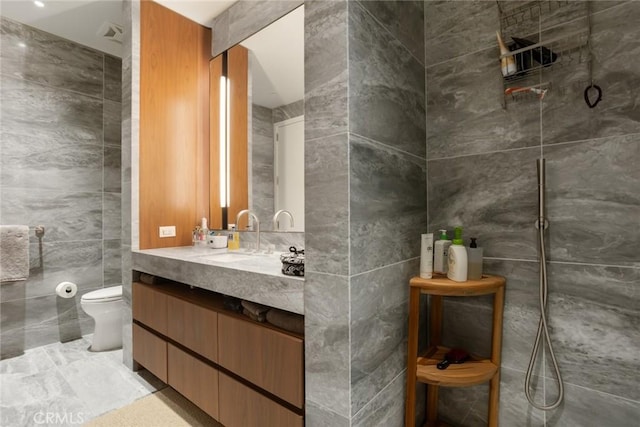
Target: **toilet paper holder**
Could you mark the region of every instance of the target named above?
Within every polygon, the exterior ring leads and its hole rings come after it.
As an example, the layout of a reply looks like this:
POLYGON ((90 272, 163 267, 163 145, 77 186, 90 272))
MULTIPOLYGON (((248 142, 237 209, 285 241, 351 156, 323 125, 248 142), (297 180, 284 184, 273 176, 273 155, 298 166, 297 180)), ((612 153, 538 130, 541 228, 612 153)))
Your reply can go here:
POLYGON ((56 294, 63 298, 73 298, 77 293, 77 285, 72 282, 65 281, 60 283, 56 286, 56 294))

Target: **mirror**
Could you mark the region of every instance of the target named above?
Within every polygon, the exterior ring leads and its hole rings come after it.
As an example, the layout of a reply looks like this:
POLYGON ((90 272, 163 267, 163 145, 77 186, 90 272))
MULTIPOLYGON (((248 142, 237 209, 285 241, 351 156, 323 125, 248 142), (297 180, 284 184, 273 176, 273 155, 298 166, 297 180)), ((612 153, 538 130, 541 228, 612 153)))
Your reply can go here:
MULTIPOLYGON (((211 81, 211 104, 212 122, 224 123, 224 127, 211 127, 211 221, 216 228, 223 228, 226 224, 235 223, 237 211, 248 208, 259 217, 261 231, 304 231, 304 9, 303 5, 212 60, 210 69, 211 81), (289 211, 295 220, 292 227, 287 213, 280 214, 275 230, 273 226, 274 214, 281 210, 289 211)), ((241 231, 246 227, 245 219, 238 226, 241 231)))

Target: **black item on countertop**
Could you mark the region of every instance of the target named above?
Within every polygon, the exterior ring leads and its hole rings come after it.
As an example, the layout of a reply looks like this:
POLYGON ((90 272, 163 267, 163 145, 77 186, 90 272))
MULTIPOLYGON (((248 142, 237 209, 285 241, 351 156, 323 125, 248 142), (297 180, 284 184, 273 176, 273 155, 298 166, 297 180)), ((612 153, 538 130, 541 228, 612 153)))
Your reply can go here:
POLYGON ((304 250, 298 251, 294 245, 289 248, 290 253, 282 253, 280 257, 282 264, 282 273, 286 275, 295 276, 304 276, 304 265, 305 259, 304 254, 304 250))
POLYGON ((469 353, 462 349, 452 349, 446 353, 443 360, 437 364, 437 369, 443 370, 447 368, 451 364, 460 364, 465 362, 470 357, 469 353))

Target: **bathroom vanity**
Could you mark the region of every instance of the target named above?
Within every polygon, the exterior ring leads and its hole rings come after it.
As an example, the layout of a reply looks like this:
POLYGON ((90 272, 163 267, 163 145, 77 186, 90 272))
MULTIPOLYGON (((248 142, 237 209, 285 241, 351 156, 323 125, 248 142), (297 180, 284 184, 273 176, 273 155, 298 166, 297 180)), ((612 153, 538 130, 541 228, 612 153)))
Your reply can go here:
POLYGON ((226 295, 232 296, 299 314, 304 314, 304 278, 282 275, 279 253, 268 255, 256 255, 243 251, 230 251, 226 249, 199 249, 188 245, 187 247, 162 248, 133 251, 132 256, 133 270, 150 274, 226 295))
POLYGON ((303 309, 302 292, 304 281, 299 278, 283 276, 278 270, 279 260, 273 257, 210 249, 205 251, 190 247, 147 250, 133 253, 133 269, 169 279, 154 285, 134 282, 132 289, 133 329, 133 359, 160 379, 179 392, 226 427, 267 426, 304 426, 304 337, 266 323, 259 323, 225 308, 222 293, 301 314, 303 309))

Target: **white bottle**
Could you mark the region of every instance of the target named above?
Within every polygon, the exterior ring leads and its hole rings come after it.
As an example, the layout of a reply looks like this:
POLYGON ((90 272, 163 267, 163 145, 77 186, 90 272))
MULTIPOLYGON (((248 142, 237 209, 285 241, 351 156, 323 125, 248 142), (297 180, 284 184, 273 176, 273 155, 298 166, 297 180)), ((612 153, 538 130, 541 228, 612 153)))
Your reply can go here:
POLYGON ((436 241, 434 245, 434 266, 433 271, 437 273, 446 274, 448 270, 448 251, 453 241, 448 240, 447 231, 443 229, 444 230, 440 230, 440 240, 436 241))
POLYGON ((421 234, 421 247, 420 270, 420 277, 426 279, 431 279, 433 270, 433 233, 421 234))
POLYGON ((208 244, 208 236, 209 232, 207 224, 207 220, 204 216, 201 220, 201 225, 197 240, 197 244, 202 247, 206 247, 208 244))
POLYGON ((462 233, 462 227, 455 227, 454 234, 454 238, 452 244, 449 248, 448 255, 448 268, 447 277, 452 280, 458 282, 463 282, 467 281, 467 271, 468 267, 467 252, 463 244, 462 233))

